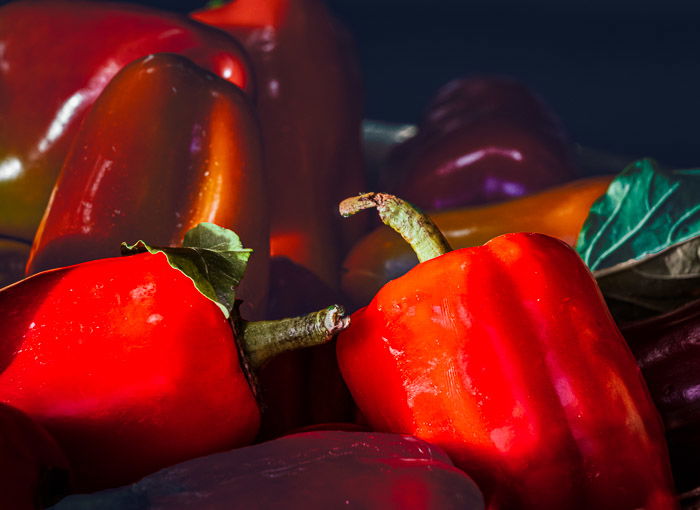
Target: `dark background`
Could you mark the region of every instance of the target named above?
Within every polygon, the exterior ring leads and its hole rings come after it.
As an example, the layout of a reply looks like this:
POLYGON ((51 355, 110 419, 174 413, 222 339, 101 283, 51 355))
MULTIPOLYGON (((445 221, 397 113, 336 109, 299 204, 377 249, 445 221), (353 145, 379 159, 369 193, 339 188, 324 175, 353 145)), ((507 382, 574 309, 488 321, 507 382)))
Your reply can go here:
MULTIPOLYGON (((354 34, 362 61, 366 85, 366 117, 399 122, 414 122, 434 90, 452 78, 477 73, 505 74, 521 79, 544 97, 562 117, 576 141, 592 147, 632 156, 651 156, 673 166, 700 166, 700 2, 673 0, 661 2, 582 0, 541 0, 526 2, 511 0, 327 0, 331 8, 354 34)), ((144 0, 139 3, 185 12, 201 6, 201 1, 144 0)))

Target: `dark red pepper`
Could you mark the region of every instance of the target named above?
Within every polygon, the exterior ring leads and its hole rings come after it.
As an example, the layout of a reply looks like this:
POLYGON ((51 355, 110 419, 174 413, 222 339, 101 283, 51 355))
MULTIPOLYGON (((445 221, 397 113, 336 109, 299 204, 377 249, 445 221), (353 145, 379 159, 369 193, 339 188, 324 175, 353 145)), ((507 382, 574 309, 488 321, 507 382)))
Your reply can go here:
POLYGON ((238 295, 245 301, 243 313, 249 318, 263 318, 268 281, 269 228, 261 137, 255 113, 246 95, 237 87, 200 68, 184 57, 171 54, 155 54, 131 62, 115 76, 96 101, 75 136, 58 178, 50 201, 36 235, 27 266, 27 274, 95 259, 119 255, 119 243, 125 239, 146 239, 159 246, 180 245, 185 233, 200 222, 211 222, 237 232, 245 245, 255 250, 238 295))
POLYGON ((67 459, 52 437, 38 424, 16 408, 0 403, 0 507, 9 510, 35 510, 55 502, 67 494, 70 486, 70 474, 67 459))
MULTIPOLYGON (((325 341, 348 324, 337 306, 301 319, 250 324, 233 316, 234 326, 225 315, 233 304, 235 285, 240 279, 248 252, 230 239, 232 234, 214 226, 199 226, 188 233, 185 247, 167 250, 169 259, 162 253, 143 253, 121 258, 104 259, 43 272, 1 290, 0 307, 3 311, 0 386, 0 401, 14 405, 38 421, 56 438, 72 464, 78 489, 93 490, 131 482, 151 472, 180 461, 253 442, 258 430, 260 413, 248 367, 257 368, 270 356, 293 346, 299 347, 325 341), (184 269, 189 274, 173 269, 172 264, 184 269)), ((147 249, 140 242, 128 251, 147 249)))
POLYGON ((91 495, 68 497, 53 510, 84 510, 98 508, 102 510, 152 510, 164 508, 170 510, 239 508, 321 510, 348 508, 370 510, 483 510, 483 499, 478 489, 468 476, 454 467, 447 456, 438 448, 412 437, 389 434, 353 432, 312 432, 289 436, 254 446, 193 460, 158 472, 130 486, 91 495))
MULTIPOLYGON (((274 358, 260 370, 259 379, 262 395, 266 404, 263 414, 262 432, 264 437, 274 437, 304 425, 335 421, 351 420, 354 408, 352 399, 340 373, 335 355, 335 342, 330 342, 307 349, 288 352, 274 358)), ((270 298, 267 317, 274 319, 305 314, 318 309, 328 303, 344 303, 341 294, 322 282, 316 274, 284 257, 275 257, 271 260, 270 283, 270 298)))
POLYGON ((686 491, 700 486, 700 301, 697 301, 668 314, 624 326, 622 332, 640 364, 654 401, 664 421, 675 481, 679 490, 686 491))
POLYGON ((223 29, 241 41, 251 58, 257 82, 258 108, 265 142, 271 201, 271 255, 287 258, 312 271, 333 289, 338 286, 341 252, 360 232, 363 224, 342 225, 335 213, 336 204, 344 197, 365 190, 360 143, 362 114, 362 98, 358 61, 346 34, 321 0, 235 0, 216 8, 193 13, 195 19, 223 29))
POLYGON ((68 0, 21 0, 0 7, 0 46, 3 50, 0 68, 0 196, 0 233, 30 241, 40 220, 69 145, 87 111, 113 76, 125 65, 134 60, 156 52, 178 53, 191 59, 198 65, 248 90, 252 90, 252 80, 247 61, 239 44, 230 36, 177 14, 127 3, 68 0))
POLYGON ((439 210, 511 199, 563 183, 578 176, 567 135, 560 121, 547 105, 523 84, 513 79, 502 77, 479 76, 450 82, 443 87, 429 105, 416 136, 397 146, 391 155, 380 181, 380 189, 395 194, 424 209, 439 210))
POLYGON ((631 353, 610 314, 593 277, 574 250, 563 242, 541 234, 505 234, 481 246, 445 253, 450 248, 429 219, 392 196, 368 194, 341 203, 341 211, 346 215, 368 207, 378 207, 383 220, 398 230, 414 247, 421 263, 406 274, 384 285, 369 305, 352 315, 352 327, 340 334, 337 343, 339 363, 345 380, 362 413, 374 430, 411 434, 443 447, 457 465, 470 474, 485 493, 488 509, 559 509, 662 510, 677 508, 661 421, 631 353))

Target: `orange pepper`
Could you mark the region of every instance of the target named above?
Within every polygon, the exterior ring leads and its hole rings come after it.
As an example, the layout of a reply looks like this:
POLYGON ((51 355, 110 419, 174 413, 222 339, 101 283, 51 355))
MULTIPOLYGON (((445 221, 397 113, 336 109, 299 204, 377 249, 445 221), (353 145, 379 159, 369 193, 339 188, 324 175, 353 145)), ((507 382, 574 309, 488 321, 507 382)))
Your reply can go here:
MULTIPOLYGON (((573 246, 593 202, 604 193, 613 177, 605 176, 582 179, 532 195, 496 204, 431 213, 430 216, 455 249, 478 246, 499 235, 507 233, 525 231, 543 233, 560 239, 573 246)), ((387 282, 402 275, 419 262, 410 247, 395 231, 382 225, 359 241, 344 261, 341 288, 358 307, 367 304, 381 287, 387 282)))

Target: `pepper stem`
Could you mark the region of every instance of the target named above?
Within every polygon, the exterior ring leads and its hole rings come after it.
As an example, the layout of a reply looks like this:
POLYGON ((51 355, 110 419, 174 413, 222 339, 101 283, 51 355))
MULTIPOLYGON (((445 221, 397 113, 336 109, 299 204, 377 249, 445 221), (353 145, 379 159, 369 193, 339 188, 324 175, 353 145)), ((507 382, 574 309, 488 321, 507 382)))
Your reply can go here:
POLYGON ((378 211, 381 221, 398 233, 411 245, 421 263, 444 254, 452 250, 448 242, 441 232, 428 216, 412 205, 401 199, 389 194, 372 192, 345 199, 339 204, 339 209, 342 216, 347 217, 365 209, 375 207, 378 211))
POLYGON ((271 358, 286 351, 323 344, 331 340, 334 335, 347 328, 350 323, 350 318, 346 316, 343 307, 335 304, 327 308, 299 317, 277 320, 249 322, 243 321, 240 325, 241 342, 243 351, 251 368, 256 371, 271 358))

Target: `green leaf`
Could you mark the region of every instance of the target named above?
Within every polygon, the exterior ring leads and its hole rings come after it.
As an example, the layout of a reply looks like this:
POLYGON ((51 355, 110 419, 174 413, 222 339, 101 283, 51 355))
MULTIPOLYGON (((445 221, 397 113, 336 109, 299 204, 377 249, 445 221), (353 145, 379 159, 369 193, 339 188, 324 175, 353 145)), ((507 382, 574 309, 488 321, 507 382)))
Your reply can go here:
POLYGON ((154 247, 141 240, 132 245, 123 242, 120 249, 123 255, 147 252, 154 254, 164 252, 170 265, 184 274, 193 281, 196 288, 205 296, 217 304, 228 319, 235 303, 236 290, 244 274, 252 250, 243 248, 240 238, 232 231, 211 223, 201 223, 186 233, 182 247, 154 247))
POLYGON ((637 260, 628 261, 593 273, 613 315, 618 322, 627 322, 641 319, 668 312, 680 307, 689 302, 700 298, 700 236, 669 247, 657 254, 649 255, 637 260))
POLYGON ((236 0, 210 0, 205 3, 204 8, 205 9, 214 9, 225 5, 236 0))
POLYGON ((597 270, 658 253, 670 247, 700 235, 700 169, 682 170, 666 170, 659 168, 653 160, 643 159, 631 164, 613 180, 606 194, 594 203, 579 236, 577 250, 591 270, 597 270))

